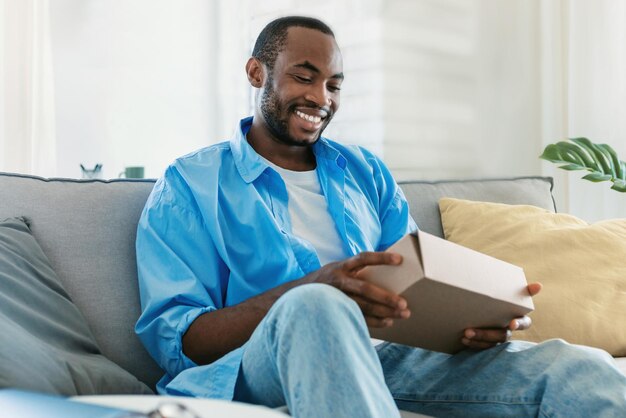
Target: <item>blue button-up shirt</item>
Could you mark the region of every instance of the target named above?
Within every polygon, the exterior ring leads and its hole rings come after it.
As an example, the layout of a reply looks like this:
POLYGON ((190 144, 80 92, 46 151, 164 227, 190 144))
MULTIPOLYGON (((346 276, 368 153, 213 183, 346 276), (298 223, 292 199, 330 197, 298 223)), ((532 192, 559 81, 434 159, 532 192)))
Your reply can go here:
MULTIPOLYGON (((205 148, 176 160, 156 183, 143 211, 138 228, 136 245, 142 313, 136 325, 136 332, 151 355, 167 373, 157 386, 160 393, 231 399, 245 345, 209 365, 198 366, 182 352, 182 337, 192 322, 203 313, 237 304, 286 282, 298 279, 321 267, 316 252, 310 243, 292 234, 286 187, 278 173, 264 162, 245 139, 253 118, 242 119, 236 134, 231 140, 205 148)), ((319 181, 346 254, 384 250, 407 233, 416 229, 402 192, 381 160, 361 147, 342 145, 321 137, 313 147, 319 181)))

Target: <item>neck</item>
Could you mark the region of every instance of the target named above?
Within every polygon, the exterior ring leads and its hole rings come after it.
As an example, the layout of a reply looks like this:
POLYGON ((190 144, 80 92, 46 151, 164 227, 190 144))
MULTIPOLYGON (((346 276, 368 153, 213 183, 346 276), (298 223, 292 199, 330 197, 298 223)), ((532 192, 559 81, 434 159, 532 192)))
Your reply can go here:
POLYGON ((285 169, 295 171, 309 171, 316 168, 316 160, 311 145, 302 146, 294 145, 289 145, 281 142, 270 133, 262 118, 255 116, 251 127, 246 136, 247 141, 257 153, 269 161, 278 166, 285 169))

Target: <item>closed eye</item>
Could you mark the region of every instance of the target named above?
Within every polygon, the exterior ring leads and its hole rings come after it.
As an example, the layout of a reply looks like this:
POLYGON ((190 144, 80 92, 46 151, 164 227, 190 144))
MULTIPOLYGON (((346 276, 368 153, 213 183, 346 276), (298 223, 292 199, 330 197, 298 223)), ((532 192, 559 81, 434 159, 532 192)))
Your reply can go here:
POLYGON ((294 75, 294 78, 298 81, 304 83, 310 83, 312 80, 309 78, 303 77, 298 75, 294 75))

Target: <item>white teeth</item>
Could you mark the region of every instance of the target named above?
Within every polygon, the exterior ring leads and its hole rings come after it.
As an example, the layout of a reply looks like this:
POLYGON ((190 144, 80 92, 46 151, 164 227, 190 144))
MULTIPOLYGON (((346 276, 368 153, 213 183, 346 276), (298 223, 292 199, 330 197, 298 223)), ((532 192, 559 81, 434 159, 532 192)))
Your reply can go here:
POLYGON ((308 115, 302 112, 296 110, 295 112, 297 116, 306 120, 310 122, 317 123, 321 122, 322 118, 318 116, 316 116, 308 115))

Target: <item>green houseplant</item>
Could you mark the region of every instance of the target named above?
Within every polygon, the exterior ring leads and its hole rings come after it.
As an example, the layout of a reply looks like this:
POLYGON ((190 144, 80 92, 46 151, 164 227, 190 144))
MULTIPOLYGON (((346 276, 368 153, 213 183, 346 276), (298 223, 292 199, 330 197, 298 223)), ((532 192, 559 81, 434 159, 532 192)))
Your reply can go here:
POLYGON ((558 164, 563 164, 558 167, 567 171, 581 170, 589 171, 589 173, 582 178, 594 182, 611 181, 613 184, 611 189, 621 192, 626 192, 626 162, 620 160, 613 148, 606 144, 598 144, 592 143, 588 138, 570 138, 570 139, 546 146, 539 158, 558 164))

